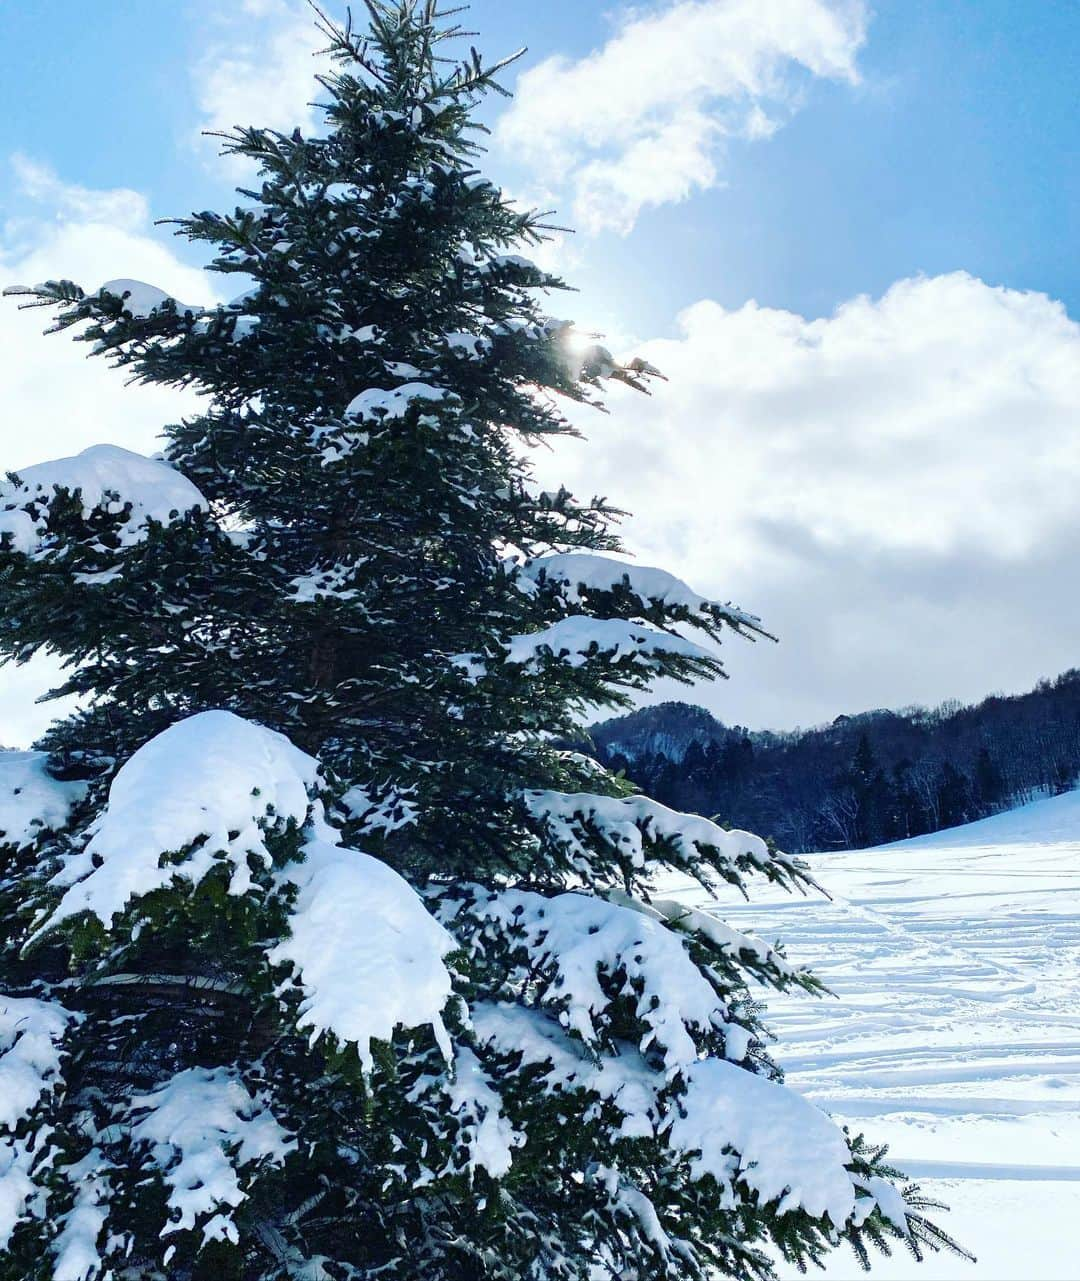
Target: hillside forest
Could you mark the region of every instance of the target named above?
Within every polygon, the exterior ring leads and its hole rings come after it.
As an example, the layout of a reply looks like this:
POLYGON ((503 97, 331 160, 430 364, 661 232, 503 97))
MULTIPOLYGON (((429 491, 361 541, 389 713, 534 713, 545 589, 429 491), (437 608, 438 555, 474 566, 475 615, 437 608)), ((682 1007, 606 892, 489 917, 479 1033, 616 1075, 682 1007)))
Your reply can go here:
POLYGON ((767 834, 789 852, 861 848, 916 836, 965 823, 1042 796, 1060 793, 1075 785, 1080 769, 1080 669, 1073 669, 1020 695, 994 694, 971 706, 951 701, 930 709, 918 706, 838 716, 830 725, 780 732, 725 725, 701 707, 675 702, 662 703, 596 725, 590 731, 596 755, 607 767, 622 771, 649 794, 674 808, 714 817, 729 825, 767 834))

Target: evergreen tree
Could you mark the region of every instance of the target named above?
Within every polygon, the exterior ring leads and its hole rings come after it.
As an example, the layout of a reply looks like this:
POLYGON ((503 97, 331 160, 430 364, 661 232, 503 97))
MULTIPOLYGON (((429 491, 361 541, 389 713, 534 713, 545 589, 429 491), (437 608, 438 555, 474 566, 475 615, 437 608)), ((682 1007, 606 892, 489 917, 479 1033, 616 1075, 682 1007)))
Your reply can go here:
POLYGON ((881 767, 876 753, 868 735, 864 731, 860 736, 845 781, 851 792, 854 807, 853 824, 854 844, 858 847, 868 847, 892 838, 896 833, 898 823, 894 810, 894 798, 887 776, 881 767))
POLYGON ((857 788, 869 788, 878 770, 878 761, 868 735, 864 732, 860 734, 849 772, 852 784, 857 788))
POLYGON ((974 773, 974 787, 981 808, 984 813, 992 812, 1002 801, 1005 795, 1005 781, 999 766, 987 747, 982 745, 976 758, 974 773))
POLYGON ((578 1281, 769 1275, 768 1244, 801 1264, 848 1239, 859 1254, 898 1239, 915 1253, 948 1240, 922 1217, 918 1189, 898 1190, 883 1159, 781 1084, 747 983, 817 989, 781 952, 659 894, 656 875, 673 870, 710 888, 758 875, 795 886, 803 869, 756 838, 666 810, 559 743, 590 704, 621 705, 655 678, 717 675, 716 654, 674 630, 754 635, 756 619, 619 559, 607 505, 535 490, 524 445, 571 432, 558 400, 593 401, 608 378, 641 388, 653 370, 574 343, 542 307, 562 283, 513 252, 544 235, 542 218, 516 209, 476 171, 471 111, 501 67, 443 58, 455 30, 428 0, 367 0, 368 29, 325 27, 337 69, 325 78, 326 135, 239 128, 224 145, 258 164, 260 182, 232 212, 183 218, 178 232, 212 250, 212 270, 241 277, 246 290, 228 306, 192 307, 136 281, 113 281, 90 293, 64 280, 21 291, 138 380, 202 390, 206 412, 166 429, 165 455, 152 460, 104 446, 9 477, 0 505, 0 655, 22 661, 47 648, 68 661, 61 693, 82 695, 84 709, 53 727, 36 751, 0 762, 0 1278, 6 1281, 285 1281, 578 1281))
POLYGON ((941 767, 938 789, 938 803, 941 826, 946 828, 965 823, 971 816, 971 786, 967 775, 947 760, 941 767))

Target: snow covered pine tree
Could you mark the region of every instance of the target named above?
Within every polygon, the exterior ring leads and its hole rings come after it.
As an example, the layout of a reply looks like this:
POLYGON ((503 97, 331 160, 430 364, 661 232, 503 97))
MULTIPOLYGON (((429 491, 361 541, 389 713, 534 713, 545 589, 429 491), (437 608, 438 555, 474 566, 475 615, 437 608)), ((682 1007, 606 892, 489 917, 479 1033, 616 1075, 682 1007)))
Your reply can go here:
POLYGON ((261 166, 261 183, 232 214, 185 218, 179 232, 214 247, 212 268, 255 283, 227 306, 193 307, 137 281, 114 280, 89 294, 65 280, 21 290, 138 379, 204 391, 206 414, 168 429, 162 458, 102 446, 10 476, 0 496, 1 654, 20 661, 45 648, 61 654, 85 709, 53 726, 36 752, 0 756, 0 1277, 7 1281, 366 1279, 384 1281, 556 1281, 769 1276, 768 1243, 792 1260, 814 1260, 846 1237, 860 1255, 895 1238, 915 1252, 947 1241, 877 1155, 779 1082, 747 984, 816 986, 776 950, 657 893, 669 869, 710 886, 755 874, 796 886, 800 868, 757 838, 663 809, 580 756, 556 749, 589 704, 619 705, 654 678, 718 675, 717 657, 677 631, 755 633, 756 619, 699 596, 668 574, 620 562, 605 503, 533 491, 524 444, 571 431, 556 398, 593 401, 604 377, 638 386, 653 371, 574 346, 540 306, 560 282, 509 251, 544 235, 539 217, 517 211, 473 168, 470 111, 500 68, 437 56, 454 30, 429 2, 369 0, 370 29, 326 27, 337 70, 325 78, 327 136, 240 129, 225 145, 261 166))

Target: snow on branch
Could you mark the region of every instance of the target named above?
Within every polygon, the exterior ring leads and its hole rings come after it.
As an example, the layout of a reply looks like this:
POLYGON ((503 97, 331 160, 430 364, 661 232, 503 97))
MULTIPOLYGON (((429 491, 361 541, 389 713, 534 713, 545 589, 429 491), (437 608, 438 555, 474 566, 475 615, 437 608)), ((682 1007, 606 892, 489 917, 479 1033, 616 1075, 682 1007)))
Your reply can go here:
POLYGON ((0 752, 0 844, 22 849, 35 841, 42 833, 58 831, 65 826, 73 809, 85 796, 88 785, 79 781, 64 781, 54 778, 48 769, 48 753, 29 751, 0 752))
POLYGON ((44 1211, 45 1193, 33 1175, 40 1153, 36 1137, 21 1137, 16 1130, 61 1082, 62 1043, 67 1031, 80 1017, 58 1004, 34 998, 0 997, 0 1252, 6 1249, 14 1228, 29 1215, 38 1216, 44 1211))
MULTIPOLYGON (((734 929, 709 912, 694 908, 677 899, 650 898, 647 903, 619 889, 612 889, 607 896, 609 901, 672 926, 683 933, 706 943, 733 965, 751 972, 759 982, 782 988, 794 983, 811 989, 814 985, 808 971, 791 965, 780 951, 753 936, 734 929)), ((729 1024, 725 1029, 726 1057, 740 1061, 745 1055, 747 1043, 742 1031, 729 1024)))
POLYGON ((280 1165, 296 1144, 273 1116, 263 1097, 253 1096, 236 1074, 227 1068, 194 1068, 180 1072, 150 1094, 132 1098, 130 1108, 133 1115, 142 1114, 132 1127, 132 1143, 147 1146, 152 1163, 162 1172, 169 1194, 167 1203, 171 1220, 161 1234, 200 1229, 203 1241, 224 1240, 236 1243, 240 1235, 230 1212, 247 1199, 238 1173, 247 1166, 267 1164, 280 1165))
MULTIPOLYGON (((655 916, 585 894, 566 893, 550 897, 523 890, 490 891, 475 885, 467 890, 468 899, 444 898, 440 910, 441 920, 476 952, 491 943, 524 953, 518 967, 519 986, 533 985, 537 1003, 558 1013, 561 1021, 588 1046, 599 1050, 610 1037, 617 1002, 632 1000, 632 1014, 642 1026, 640 1049, 659 1048, 668 1072, 695 1061, 699 1052, 692 1033, 723 1032, 728 1026, 728 1003, 691 957, 682 937, 655 916), (616 975, 623 975, 614 992, 613 984, 616 975)), ((741 1027, 736 1037, 745 1049, 741 1027)))
POLYGON ((515 1151, 526 1144, 526 1135, 515 1129, 503 1112, 503 1099, 492 1077, 474 1051, 465 1045, 457 1049, 451 1074, 438 1077, 424 1076, 410 1094, 410 1102, 422 1102, 442 1127, 449 1115, 456 1126, 454 1151, 440 1175, 444 1177, 463 1172, 470 1176, 482 1168, 493 1179, 503 1179, 511 1170, 515 1151))
POLYGON ((138 280, 119 278, 104 283, 97 292, 97 296, 110 295, 122 300, 123 311, 127 312, 135 319, 146 319, 156 312, 173 308, 179 316, 189 312, 198 316, 208 309, 200 305, 191 305, 183 303, 159 288, 138 280))
POLYGON ((45 1201, 44 1191, 30 1175, 37 1157, 32 1137, 28 1138, 0 1137, 0 1250, 6 1250, 15 1229, 27 1217, 41 1217, 45 1201))
MULTIPOLYGON (((621 619, 599 619, 581 615, 572 615, 535 632, 509 637, 501 662, 534 672, 553 662, 577 669, 599 659, 611 665, 625 665, 642 672, 658 672, 672 659, 691 663, 701 670, 718 671, 718 660, 709 651, 681 637, 644 624, 621 619)), ((458 655, 451 661, 476 681, 490 670, 490 661, 480 656, 458 655)))
POLYGON ((618 1053, 592 1055, 545 1011, 505 1002, 476 1004, 470 1012, 474 1035, 485 1051, 496 1054, 535 1089, 558 1095, 580 1090, 586 1097, 583 1120, 597 1120, 602 1104, 612 1105, 622 1117, 616 1132, 619 1138, 660 1138, 672 1152, 686 1160, 692 1180, 714 1179, 722 1207, 734 1208, 745 1198, 735 1189, 738 1183, 782 1214, 800 1209, 817 1219, 827 1215, 835 1229, 861 1225, 875 1207, 905 1234, 908 1230, 901 1193, 886 1179, 863 1176, 847 1168, 855 1163, 847 1138, 837 1123, 792 1089, 722 1058, 694 1058, 679 1064, 673 1093, 671 1075, 655 1071, 631 1046, 621 1045, 618 1053))
POLYGON ((634 1047, 622 1046, 618 1055, 595 1056, 562 1028, 557 1020, 548 1012, 506 1002, 479 1002, 470 1008, 472 1028, 478 1043, 504 1059, 515 1062, 519 1072, 529 1072, 533 1082, 546 1093, 559 1095, 579 1090, 591 1099, 583 1110, 583 1120, 590 1122, 599 1118, 601 1103, 612 1104, 623 1117, 617 1133, 622 1138, 652 1138, 661 1117, 656 1095, 666 1084, 666 1079, 652 1070, 634 1047))
POLYGON ((326 1034, 354 1046, 366 1071, 373 1067, 372 1040, 389 1041, 398 1027, 430 1026, 448 1061, 454 1056, 441 1014, 451 994, 451 978, 443 959, 457 946, 450 934, 431 916, 413 888, 384 862, 354 850, 313 840, 305 848, 305 860, 282 869, 279 875, 282 886, 295 886, 298 891, 289 918, 290 935, 267 954, 272 965, 292 965, 293 978, 279 986, 278 997, 287 997, 295 985, 299 990, 298 1026, 308 1031, 313 1044, 326 1034))
POLYGON ((392 389, 369 388, 354 397, 345 410, 346 417, 375 420, 404 418, 414 403, 460 402, 460 397, 449 390, 421 382, 408 382, 392 389))
POLYGON ((34 998, 17 998, 0 995, 0 1132, 11 1130, 37 1106, 45 1094, 59 1083, 63 1054, 61 1046, 68 1029, 80 1017, 58 1004, 34 998))
POLYGON ((194 510, 208 510, 209 502, 189 480, 164 461, 153 459, 113 445, 97 445, 77 455, 30 466, 22 470, 15 478, 0 483, 0 538, 7 534, 14 550, 29 556, 38 552, 45 536, 50 508, 60 490, 79 500, 84 518, 100 512, 123 518, 116 532, 122 546, 129 546, 145 539, 149 522, 167 525, 194 510))
POLYGON ((684 582, 665 570, 635 564, 596 554, 569 552, 549 555, 528 561, 518 568, 519 578, 530 586, 557 585, 564 600, 572 607, 580 607, 596 594, 623 593, 642 611, 653 610, 680 615, 691 621, 725 622, 738 631, 761 632, 760 619, 726 602, 712 600, 696 592, 684 582))
POLYGON ((264 839, 269 830, 283 830, 290 822, 302 827, 309 817, 310 797, 320 785, 317 763, 282 735, 219 709, 192 716, 168 728, 137 750, 114 777, 105 809, 91 829, 91 839, 82 851, 71 858, 53 883, 69 887, 43 930, 86 911, 94 914, 108 927, 133 899, 171 885, 175 876, 196 885, 210 872, 223 864, 230 869, 230 894, 245 895, 253 884, 249 857, 268 868, 272 860, 264 839))
POLYGON ((841 1230, 856 1214, 856 1186, 853 1174, 846 1168, 853 1158, 844 1133, 833 1120, 793 1089, 718 1059, 707 1059, 687 1067, 683 1074, 686 1086, 678 1112, 672 1114, 667 1133, 671 1147, 687 1155, 692 1178, 699 1180, 711 1175, 720 1190, 722 1204, 734 1207, 741 1199, 735 1187, 738 1183, 757 1195, 761 1204, 775 1206, 779 1215, 800 1208, 816 1219, 827 1214, 834 1227, 841 1230))
POLYGON ((389 834, 417 824, 420 812, 415 798, 416 792, 415 786, 401 790, 389 784, 354 784, 339 799, 338 804, 362 832, 389 834))
POLYGON ((568 794, 547 790, 525 792, 522 799, 531 817, 539 822, 548 838, 565 853, 574 868, 584 875, 591 874, 598 850, 611 850, 632 870, 644 873, 651 865, 666 865, 690 874, 707 885, 715 882, 715 875, 741 886, 742 872, 763 872, 774 880, 796 880, 800 875, 795 863, 785 855, 771 852, 761 837, 739 830, 727 830, 704 817, 677 812, 645 796, 609 797, 587 793, 568 794))
POLYGON ((112 1194, 112 1167, 95 1146, 81 1160, 62 1170, 65 1181, 74 1188, 74 1201, 71 1209, 63 1216, 61 1230, 50 1247, 55 1259, 52 1281, 91 1281, 100 1276, 103 1268, 98 1242, 108 1218, 108 1204, 112 1194))

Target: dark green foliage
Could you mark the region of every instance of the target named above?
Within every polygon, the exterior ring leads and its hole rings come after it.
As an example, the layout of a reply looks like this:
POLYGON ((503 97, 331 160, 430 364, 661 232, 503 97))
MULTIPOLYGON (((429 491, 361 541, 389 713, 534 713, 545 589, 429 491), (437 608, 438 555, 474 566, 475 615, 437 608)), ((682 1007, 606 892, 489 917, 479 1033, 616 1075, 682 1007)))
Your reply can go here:
MULTIPOLYGON (((234 210, 179 219, 177 233, 207 247, 212 271, 241 277, 245 292, 227 306, 193 311, 163 296, 151 307, 124 281, 89 294, 66 280, 24 292, 135 380, 203 391, 206 412, 165 429, 167 461, 206 501, 130 532, 133 509, 118 490, 93 503, 75 490, 13 500, 6 515, 38 521, 29 551, 9 531, 0 538, 0 657, 25 660, 46 646, 63 655, 85 710, 54 725, 44 740, 53 768, 88 783, 66 825, 0 848, 0 991, 69 1010, 62 1064, 11 1140, 48 1137, 26 1160, 39 1192, 0 1261, 1 1281, 51 1281, 54 1260, 77 1227, 100 1258, 85 1280, 209 1281, 592 1281, 595 1276, 699 1281, 709 1273, 768 1277, 767 1241, 803 1263, 837 1240, 938 1244, 933 1227, 891 1222, 871 1196, 859 1228, 760 1203, 742 1180, 721 1191, 665 1139, 691 1065, 709 1054, 776 1081, 748 979, 817 991, 814 980, 751 940, 712 936, 707 918, 647 905, 657 864, 711 886, 761 873, 790 887, 805 877, 790 858, 706 826, 692 839, 655 809, 595 810, 629 795, 625 782, 558 746, 593 706, 620 708, 659 675, 686 680, 720 674, 714 653, 687 647, 674 625, 693 624, 706 641, 759 629, 729 606, 666 606, 625 582, 583 591, 523 574, 544 553, 617 551, 607 502, 535 492, 526 446, 574 431, 559 403, 596 403, 605 378, 642 390, 654 370, 575 343, 545 309, 564 283, 510 252, 545 235, 543 217, 514 207, 475 170, 472 110, 504 64, 442 57, 458 30, 433 2, 367 0, 364 31, 323 22, 337 71, 325 77, 327 134, 316 138, 246 127, 224 137, 225 150, 256 162, 258 181, 234 210), (256 794, 252 820, 268 858, 229 863, 233 831, 170 843, 157 857, 167 883, 130 894, 116 913, 50 916, 67 882, 96 873, 79 863, 121 767, 165 729, 215 708, 281 732, 321 763, 303 815, 280 815, 256 794), (367 1050, 330 1030, 306 1035, 303 977, 267 954, 289 932, 298 884, 287 879, 326 835, 390 864, 453 930, 452 996, 443 1014, 456 1057, 449 1065, 434 1025, 402 1026, 367 1050), (233 1193, 182 1218, 170 1192, 183 1153, 142 1130, 184 1074, 228 1084, 231 1111, 210 1158, 227 1161, 233 1193), (572 997, 542 931, 562 899, 616 913, 624 942, 591 965, 599 996, 589 1029, 571 1023, 572 997), (676 1062, 652 1025, 658 999, 639 965, 643 938, 669 948, 712 1002, 709 1016, 678 1021, 689 1054, 676 1062), (558 1043, 573 1072, 479 1034, 475 1022, 498 1008, 558 1043), (637 1063, 653 1094, 631 1127, 597 1073, 637 1063), (251 1153, 235 1135, 269 1116, 276 1141, 251 1153), (473 1151, 483 1125, 495 1125, 507 1168, 473 1151), (516 895, 533 906, 503 920, 483 914, 516 895), (190 868, 204 856, 220 860, 196 878, 190 868), (579 622, 604 624, 563 643, 579 622)), ((852 1178, 881 1173, 881 1157, 852 1150, 852 1178)))

